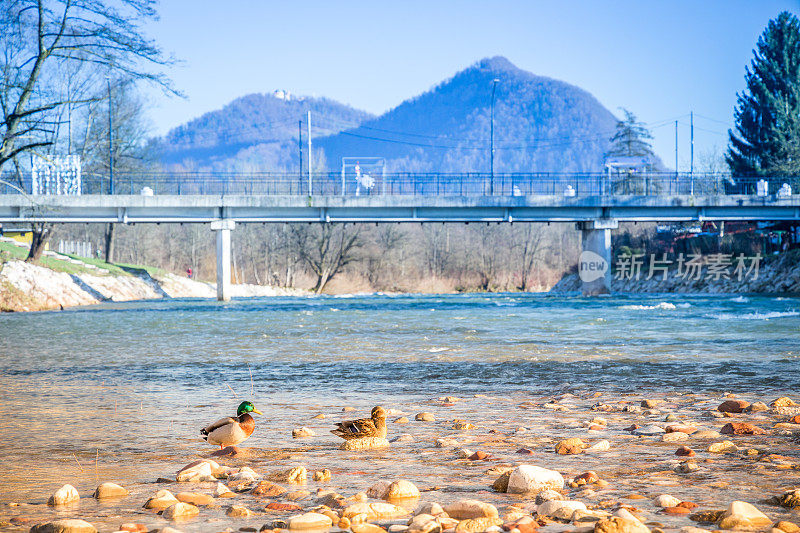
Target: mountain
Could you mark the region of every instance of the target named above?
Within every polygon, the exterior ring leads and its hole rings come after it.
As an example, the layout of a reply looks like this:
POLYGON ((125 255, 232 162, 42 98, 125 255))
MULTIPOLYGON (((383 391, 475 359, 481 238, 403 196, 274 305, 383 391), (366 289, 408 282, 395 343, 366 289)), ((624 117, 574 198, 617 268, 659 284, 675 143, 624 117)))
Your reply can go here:
POLYGON ((164 163, 190 169, 296 171, 298 163, 297 134, 298 120, 303 120, 303 141, 306 137, 305 114, 311 109, 315 169, 339 170, 342 157, 378 157, 386 159, 386 171, 441 172, 488 172, 490 168, 490 136, 493 84, 495 88, 494 110, 495 172, 602 172, 604 156, 618 119, 585 90, 567 83, 521 70, 501 56, 481 60, 426 92, 408 100, 378 117, 324 98, 294 98, 279 90, 271 95, 253 94, 235 100, 222 109, 208 113, 169 132, 165 138, 158 141, 164 163))
POLYGON ((493 80, 497 79, 494 110, 495 172, 600 171, 617 119, 588 92, 567 83, 523 71, 502 56, 482 60, 428 91, 403 103, 382 115, 316 143, 325 148, 327 161, 338 161, 343 155, 386 157, 388 169, 398 171, 489 171, 491 99, 493 80))
POLYGON ((311 110, 314 135, 335 133, 373 118, 371 114, 325 98, 296 97, 285 91, 278 90, 270 94, 251 94, 235 99, 221 109, 209 112, 185 124, 171 130, 162 138, 154 139, 152 145, 162 163, 169 169, 195 170, 278 171, 297 171, 298 158, 298 121, 303 120, 303 139, 306 140, 305 114, 311 110), (313 122, 316 116, 327 117, 325 130, 313 122))

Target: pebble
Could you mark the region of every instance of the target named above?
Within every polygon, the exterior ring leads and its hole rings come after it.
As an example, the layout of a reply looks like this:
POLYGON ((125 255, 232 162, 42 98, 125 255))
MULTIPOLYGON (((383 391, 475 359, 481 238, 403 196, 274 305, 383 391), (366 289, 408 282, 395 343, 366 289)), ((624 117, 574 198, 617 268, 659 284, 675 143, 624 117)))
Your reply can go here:
POLYGON ((563 520, 570 520, 575 511, 586 511, 587 507, 583 502, 566 500, 550 500, 540 505, 537 509, 537 514, 541 516, 549 516, 547 517, 563 520))
POLYGON ((444 506, 444 511, 452 518, 459 520, 473 519, 487 517, 497 518, 499 514, 497 509, 494 505, 474 499, 462 499, 448 505, 444 506))
POLYGON ((323 482, 331 480, 332 474, 329 469, 319 470, 314 472, 313 477, 314 481, 319 482, 323 482))
POLYGON ((679 432, 668 432, 663 435, 661 439, 664 442, 677 442, 684 441, 688 440, 689 436, 687 433, 679 432))
POLYGON ((386 530, 376 525, 367 523, 351 525, 351 531, 354 533, 386 533, 386 530))
POLYGON ((79 501, 80 497, 76 488, 69 484, 65 484, 53 493, 50 497, 47 503, 51 506, 60 506, 70 504, 79 501))
POLYGON ((411 482, 403 479, 391 482, 382 498, 388 500, 397 499, 403 499, 420 498, 420 490, 411 482))
POLYGON ((144 508, 162 510, 180 501, 167 489, 160 490, 144 504, 144 508))
POLYGON ((196 506, 188 503, 178 502, 166 508, 162 513, 162 517, 169 520, 180 520, 193 517, 199 515, 199 508, 196 506))
POLYGON ((407 424, 409 423, 409 419, 407 417, 403 416, 394 420, 394 423, 401 424, 407 424))
POLYGON ((665 433, 665 429, 659 426, 655 425, 648 425, 631 430, 634 435, 648 436, 659 435, 665 433))
POLYGON ((396 442, 400 443, 407 442, 411 442, 415 441, 415 439, 412 434, 407 433, 403 433, 394 438, 389 441, 392 442, 396 442))
POLYGON ((441 438, 437 438, 435 441, 435 447, 440 448, 455 448, 460 446, 460 442, 455 439, 450 437, 445 437, 441 438))
POLYGON ((30 529, 30 533, 97 533, 97 529, 92 524, 80 519, 64 519, 35 525, 30 529))
POLYGON ((641 407, 645 408, 650 409, 654 408, 660 404, 663 403, 663 400, 657 399, 645 399, 641 401, 641 407))
POLYGON ((770 410, 768 406, 762 402, 755 402, 751 404, 746 408, 745 408, 744 412, 750 413, 755 412, 762 412, 770 410))
POLYGON ((773 525, 773 528, 777 529, 786 533, 796 533, 800 532, 800 526, 794 523, 786 521, 779 521, 773 525))
POLYGON ((593 453, 604 452, 609 450, 611 446, 609 441, 604 439, 597 442, 593 444, 584 450, 584 453, 593 453))
POLYGON ((288 528, 295 530, 313 530, 326 529, 332 527, 332 520, 327 516, 323 514, 314 512, 310 512, 293 516, 288 520, 288 528))
POLYGON ((708 451, 712 453, 726 453, 736 451, 738 450, 738 447, 731 441, 726 440, 724 441, 712 443, 708 448, 708 451))
POLYGON ((455 528, 455 533, 477 533, 486 532, 491 533, 496 530, 490 529, 494 526, 499 526, 503 524, 503 521, 497 517, 484 517, 480 518, 461 520, 455 528))
POLYGON ((275 502, 270 502, 265 506, 265 510, 272 511, 284 512, 288 512, 301 511, 302 507, 299 505, 291 503, 275 502))
POLYGON ((718 432, 713 430, 699 430, 693 434, 693 437, 697 439, 717 439, 722 435, 718 432))
POLYGON ((729 413, 741 413, 750 405, 749 402, 742 400, 732 400, 727 400, 721 403, 717 408, 718 412, 729 413))
POLYGON ((675 455, 679 456, 692 457, 696 455, 696 453, 691 449, 685 446, 681 446, 676 450, 675 455))
POLYGON ((435 417, 433 413, 427 412, 421 412, 415 415, 415 420, 418 421, 431 422, 435 421, 435 417))
POLYGON ((748 423, 740 422, 731 422, 722 427, 719 433, 726 435, 761 435, 766 434, 766 430, 748 423))
POLYGON ((269 477, 271 481, 292 483, 295 484, 305 484, 307 480, 307 469, 303 466, 297 466, 290 469, 285 470, 272 473, 269 477))
POLYGON ((681 502, 681 500, 673 496, 665 494, 662 494, 654 499, 654 504, 658 507, 663 508, 674 507, 678 506, 681 502))
POLYGON ((214 461, 207 459, 196 461, 185 466, 179 470, 176 476, 176 481, 181 482, 193 482, 214 481, 218 480, 213 473, 221 471, 220 465, 214 461))
POLYGON ((681 463, 675 467, 675 471, 679 473, 690 473, 698 470, 699 468, 696 462, 692 460, 688 460, 681 463))
POLYGON ((594 533, 650 533, 650 529, 638 520, 634 520, 618 517, 612 517, 597 521, 593 529, 594 533))
POLYGON ((684 424, 670 424, 665 429, 667 433, 671 433, 678 432, 688 434, 692 434, 697 432, 697 427, 692 425, 684 424))
POLYGON ((556 500, 564 500, 567 498, 559 492, 555 490, 551 489, 546 489, 541 491, 536 495, 535 500, 535 505, 540 505, 546 502, 556 500))
POLYGON ((122 531, 132 533, 148 533, 148 528, 144 524, 138 523, 134 523, 128 522, 130 523, 124 523, 119 526, 119 530, 122 531))
POLYGON ((303 426, 303 427, 292 430, 292 438, 304 438, 316 436, 316 433, 308 427, 303 426))
POLYGON ((571 438, 560 441, 555 448, 555 452, 560 455, 568 455, 579 454, 586 448, 586 444, 579 438, 571 438))
POLYGON ((251 490, 251 494, 258 496, 272 498, 278 497, 286 493, 287 489, 270 481, 264 480, 259 482, 257 486, 251 490))
POLYGON ((321 413, 318 414, 312 417, 312 419, 324 419, 326 418, 325 414, 321 413))
POLYGON ((393 519, 405 516, 409 514, 404 508, 388 503, 383 502, 369 503, 364 502, 353 504, 344 509, 342 516, 349 518, 353 521, 353 516, 364 514, 367 520, 393 519))
POLYGON ((247 518, 253 516, 255 513, 246 507, 237 505, 233 505, 235 506, 228 507, 225 514, 229 517, 236 518, 247 518))
POLYGON ((119 498, 129 495, 129 492, 124 488, 116 483, 105 482, 98 486, 94 494, 94 498, 98 499, 119 498))
POLYGON ((770 404, 771 407, 792 407, 798 404, 788 397, 780 397, 780 398, 773 400, 770 404))
POLYGON ((178 501, 191 504, 197 506, 201 505, 206 506, 214 503, 214 498, 206 494, 195 492, 181 492, 175 495, 175 497, 178 501))
POLYGON ((508 484, 506 492, 519 494, 532 493, 536 493, 544 489, 549 489, 560 490, 564 488, 564 478, 559 472, 532 465, 519 465, 511 471, 508 480, 508 484))
POLYGON ((721 519, 718 524, 719 529, 759 529, 768 526, 772 524, 772 520, 750 503, 739 501, 733 501, 723 514, 721 519))

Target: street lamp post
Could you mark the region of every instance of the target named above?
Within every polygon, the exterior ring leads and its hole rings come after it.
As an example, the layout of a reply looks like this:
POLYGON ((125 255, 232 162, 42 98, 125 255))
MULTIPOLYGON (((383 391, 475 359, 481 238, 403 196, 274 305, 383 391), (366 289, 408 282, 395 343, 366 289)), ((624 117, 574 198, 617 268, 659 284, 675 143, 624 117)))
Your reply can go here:
POLYGON ((491 114, 490 123, 490 195, 493 195, 494 191, 494 156, 495 152, 494 143, 494 111, 495 93, 497 84, 500 80, 496 78, 492 80, 491 109, 490 116, 491 114))

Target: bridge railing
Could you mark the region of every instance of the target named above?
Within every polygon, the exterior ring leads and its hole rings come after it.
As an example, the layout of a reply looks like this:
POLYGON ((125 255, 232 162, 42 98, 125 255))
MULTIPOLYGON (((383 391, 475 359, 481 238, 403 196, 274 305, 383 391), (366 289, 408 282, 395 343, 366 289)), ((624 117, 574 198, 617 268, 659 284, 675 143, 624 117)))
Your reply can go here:
MULTIPOLYGON (((374 185, 367 189, 351 176, 342 177, 339 172, 306 174, 255 172, 248 173, 220 172, 120 172, 114 174, 113 195, 272 195, 295 196, 380 196, 385 195, 440 196, 524 196, 531 195, 582 196, 616 196, 704 195, 757 194, 757 182, 763 178, 729 176, 725 174, 677 173, 604 174, 598 173, 452 173, 395 173, 373 176, 374 185)), ((87 173, 82 176, 81 194, 110 194, 113 188, 108 175, 87 173)), ((11 174, 1 174, 0 179, 0 194, 31 194, 31 179, 11 174)), ((794 193, 800 193, 800 177, 775 177, 766 179, 769 183, 769 194, 775 194, 785 182, 794 193)))

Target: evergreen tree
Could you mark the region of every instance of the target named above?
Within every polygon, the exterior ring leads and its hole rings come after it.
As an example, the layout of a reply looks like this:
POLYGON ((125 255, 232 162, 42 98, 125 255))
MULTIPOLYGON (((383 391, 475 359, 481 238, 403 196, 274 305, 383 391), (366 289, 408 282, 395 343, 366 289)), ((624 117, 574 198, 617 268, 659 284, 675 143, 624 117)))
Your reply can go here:
POLYGON ((636 116, 626 109, 622 108, 625 119, 617 122, 615 134, 610 140, 611 146, 606 156, 646 156, 652 161, 656 160, 649 140, 653 138, 643 123, 637 121, 636 116))
POLYGON ((781 178, 788 176, 800 176, 800 20, 788 12, 782 12, 776 19, 771 20, 757 42, 753 59, 745 74, 746 89, 737 95, 738 100, 735 110, 736 132, 729 130, 730 142, 726 159, 733 176, 774 177, 776 182, 782 182, 781 178))

